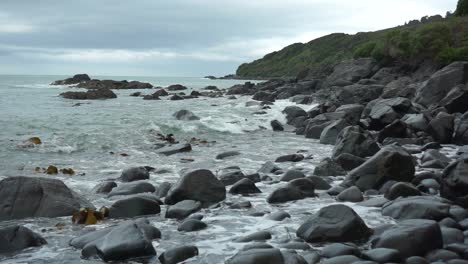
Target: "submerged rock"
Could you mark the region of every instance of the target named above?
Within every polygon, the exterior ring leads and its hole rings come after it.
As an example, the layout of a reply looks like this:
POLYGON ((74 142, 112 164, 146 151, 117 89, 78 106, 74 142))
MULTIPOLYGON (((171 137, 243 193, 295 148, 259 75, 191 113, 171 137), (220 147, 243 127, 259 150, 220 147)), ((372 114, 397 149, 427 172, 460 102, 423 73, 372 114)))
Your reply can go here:
POLYGON ((315 188, 314 183, 310 180, 306 178, 299 178, 301 179, 296 179, 289 182, 286 186, 278 188, 271 193, 267 198, 267 203, 282 203, 290 201, 299 200, 304 199, 310 197, 316 197, 314 192, 315 188))
POLYGON ((277 162, 299 162, 303 160, 304 160, 304 156, 301 154, 291 154, 287 155, 284 155, 279 157, 274 161, 277 162))
POLYGON ((17 219, 32 217, 51 217, 70 216, 82 207, 92 207, 91 204, 68 188, 61 180, 35 177, 10 177, 0 181, 0 197, 3 197, 0 201, 0 221, 6 220, 17 219))
POLYGON ((219 154, 214 158, 221 160, 225 159, 226 158, 240 155, 241 153, 237 151, 226 151, 228 152, 224 152, 219 154))
POLYGON ((192 149, 191 144, 187 143, 181 143, 179 144, 175 144, 164 147, 161 148, 157 150, 157 153, 162 154, 168 156, 173 155, 179 153, 186 152, 190 152, 192 149))
POLYGON ((201 119, 192 112, 188 110, 180 110, 173 114, 173 116, 178 120, 191 121, 195 120, 199 120, 201 119))
POLYGON ((201 230, 207 228, 207 224, 197 219, 190 219, 190 218, 184 221, 179 225, 177 230, 181 232, 192 232, 201 230))
POLYGON ((31 247, 39 247, 47 243, 45 239, 38 234, 25 227, 17 225, 12 226, 8 226, 0 228, 0 254, 9 254, 31 247))

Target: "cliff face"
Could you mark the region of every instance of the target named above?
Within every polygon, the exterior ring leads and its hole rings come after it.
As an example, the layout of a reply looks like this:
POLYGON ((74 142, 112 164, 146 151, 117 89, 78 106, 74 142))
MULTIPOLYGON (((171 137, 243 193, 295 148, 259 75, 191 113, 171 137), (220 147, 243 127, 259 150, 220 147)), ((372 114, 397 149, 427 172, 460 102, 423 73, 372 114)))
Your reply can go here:
POLYGON ((365 58, 372 57, 380 64, 388 66, 393 64, 406 65, 410 67, 416 67, 423 62, 428 62, 438 67, 442 67, 455 61, 468 60, 468 17, 451 17, 443 19, 439 16, 425 17, 419 21, 413 21, 406 25, 374 32, 368 32, 351 35, 340 33, 331 34, 311 41, 305 44, 297 43, 290 45, 279 51, 271 53, 258 60, 240 65, 236 73, 238 77, 249 78, 266 78, 297 77, 301 78, 310 77, 323 77, 332 72, 334 66, 344 60, 354 58, 365 58))

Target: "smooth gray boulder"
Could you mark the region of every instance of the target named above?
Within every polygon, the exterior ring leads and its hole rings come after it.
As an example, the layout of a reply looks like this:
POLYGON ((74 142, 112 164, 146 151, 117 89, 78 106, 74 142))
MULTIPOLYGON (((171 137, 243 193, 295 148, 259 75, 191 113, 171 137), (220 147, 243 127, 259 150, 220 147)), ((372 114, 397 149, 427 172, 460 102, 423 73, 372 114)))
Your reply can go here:
POLYGON ((441 181, 441 188, 440 192, 441 196, 448 199, 453 201, 464 208, 468 208, 468 159, 460 159, 450 164, 450 165, 445 168, 442 174, 441 181))
POLYGON ((261 193, 261 192, 256 186, 254 182, 249 179, 245 178, 240 180, 233 185, 229 191, 229 193, 234 194, 238 194, 245 195, 252 194, 261 193))
POLYGON ((39 247, 47 243, 43 237, 27 228, 22 226, 16 225, 11 226, 7 226, 0 228, 0 255, 5 254, 9 254, 31 247, 39 247))
POLYGON ((346 171, 341 167, 342 166, 330 158, 325 158, 316 166, 314 170, 313 175, 318 176, 341 176, 346 175, 346 171))
POLYGON ((369 132, 364 130, 358 126, 351 126, 345 128, 340 134, 337 138, 335 146, 333 150, 332 158, 335 158, 342 154, 346 153, 351 154, 355 156, 363 158, 374 155, 376 153, 380 150, 376 140, 369 132))
POLYGON ((112 189, 112 191, 107 195, 110 197, 120 195, 127 195, 143 193, 148 193, 146 192, 152 193, 156 191, 156 189, 152 184, 145 181, 133 181, 135 182, 124 183, 120 184, 116 187, 112 189))
POLYGON ((241 251, 225 262, 227 264, 259 264, 263 263, 268 264, 286 264, 284 260, 283 256, 280 250, 275 248, 270 248, 272 249, 266 248, 268 249, 254 249, 243 251, 241 251))
POLYGON ((100 183, 93 188, 93 192, 100 194, 108 194, 113 188, 117 187, 117 184, 113 181, 106 181, 100 183))
POLYGON ((197 219, 193 219, 189 218, 184 221, 179 225, 177 230, 181 232, 192 232, 201 230, 207 228, 207 224, 197 219))
POLYGON ((300 226, 296 232, 297 236, 311 243, 320 242, 351 242, 366 239, 370 236, 371 231, 357 213, 352 209, 347 206, 340 204, 336 204, 321 208, 315 215, 314 215, 308 219, 300 226))
POLYGON ((237 151, 227 151, 222 153, 221 153, 216 156, 215 158, 219 160, 221 160, 226 159, 226 158, 240 155, 241 153, 237 151))
POLYGON ((310 180, 306 178, 299 178, 301 179, 296 179, 289 182, 286 185, 275 190, 267 197, 267 203, 284 203, 290 201, 299 200, 304 199, 310 197, 315 197, 315 188, 314 183, 310 180))
POLYGON ((347 202, 351 202, 355 203, 360 202, 364 200, 364 198, 361 191, 358 187, 354 186, 348 188, 343 191, 337 196, 337 200, 340 201, 347 202))
POLYGON ((450 204, 445 202, 444 200, 437 197, 425 196, 412 196, 414 197, 400 198, 389 202, 382 207, 382 215, 391 217, 395 219, 421 219, 440 220, 444 218, 449 216, 450 204))
POLYGON ((333 122, 327 126, 325 127, 320 136, 320 142, 321 144, 325 144, 334 145, 338 136, 344 128, 345 128, 351 125, 346 119, 341 119, 333 122))
POLYGON ((145 180, 149 179, 150 176, 148 170, 144 167, 134 167, 123 170, 123 171, 120 177, 120 180, 123 182, 129 182, 141 180, 145 180))
POLYGON ((434 138, 436 142, 443 144, 447 144, 451 142, 454 131, 454 116, 443 112, 440 112, 435 118, 431 120, 427 129, 426 132, 430 134, 434 138))
POLYGON ((199 120, 201 119, 192 112, 188 110, 180 110, 173 114, 173 115, 177 120, 190 121, 199 120))
POLYGON ((158 202, 148 197, 144 196, 136 196, 128 198, 119 200, 112 205, 109 209, 109 218, 130 218, 138 216, 160 214, 160 206, 158 202))
POLYGON ((165 199, 165 203, 171 205, 184 200, 192 200, 199 201, 203 204, 210 204, 222 201, 226 198, 226 190, 224 184, 216 178, 214 174, 210 171, 205 169, 198 169, 190 172, 184 175, 179 181, 176 186, 173 187, 165 199))
POLYGON ((187 217, 191 214, 198 211, 202 208, 202 206, 201 202, 192 200, 185 200, 177 203, 168 207, 165 216, 166 218, 170 218, 183 219, 187 217))
POLYGON ((183 262, 186 260, 191 258, 197 256, 199 252, 197 247, 195 246, 181 246, 173 248, 167 250, 158 257, 159 261, 163 264, 175 264, 183 262))
POLYGON ((289 170, 285 172, 285 173, 280 179, 280 181, 283 181, 288 182, 297 179, 304 178, 306 177, 304 173, 302 171, 296 170, 292 169, 294 170, 289 170))
POLYGON ((71 190, 60 180, 36 177, 10 177, 0 181, 0 197, 3 197, 0 201, 0 221, 33 217, 53 217, 70 216, 83 207, 92 207, 92 205, 83 198, 79 196, 71 190))

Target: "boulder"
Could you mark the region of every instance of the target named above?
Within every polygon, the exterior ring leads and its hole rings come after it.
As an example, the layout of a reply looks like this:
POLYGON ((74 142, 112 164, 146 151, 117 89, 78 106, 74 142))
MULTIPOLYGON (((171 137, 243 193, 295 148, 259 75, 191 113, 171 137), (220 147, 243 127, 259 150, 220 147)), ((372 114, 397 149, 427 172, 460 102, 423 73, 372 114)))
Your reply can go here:
POLYGON ((314 215, 305 221, 299 228, 296 233, 296 235, 310 243, 321 242, 348 242, 364 240, 370 236, 371 231, 353 209, 341 204, 336 204, 321 208, 315 215, 314 215))
POLYGON ((159 261, 163 264, 175 264, 183 262, 186 260, 191 258, 197 256, 199 252, 197 247, 193 246, 181 246, 173 248, 167 250, 158 257, 159 261))
POLYGON ((187 90, 188 88, 184 86, 179 84, 174 84, 176 85, 171 85, 166 88, 169 91, 176 91, 187 90))
POLYGON ((301 154, 290 154, 288 155, 284 155, 279 157, 274 161, 279 163, 284 162, 299 162, 303 160, 304 160, 304 156, 301 154))
POLYGON ((191 214, 200 210, 202 206, 200 202, 192 200, 185 200, 179 202, 174 205, 169 206, 167 209, 165 217, 168 218, 183 219, 187 217, 191 214))
POLYGON ((346 104, 348 105, 343 105, 339 107, 335 110, 335 112, 340 113, 340 112, 344 113, 343 119, 345 119, 349 124, 354 125, 358 124, 361 117, 362 111, 364 110, 364 106, 360 104, 346 104))
POLYGON ((92 207, 91 204, 71 190, 61 181, 56 179, 52 179, 35 177, 9 177, 0 181, 0 197, 3 197, 0 201, 0 221, 33 217, 53 217, 70 216, 83 207, 92 207))
POLYGON ((104 181, 106 182, 102 182, 95 186, 93 189, 94 192, 100 194, 107 194, 112 191, 113 188, 117 187, 117 184, 113 181, 104 181))
POLYGON ((184 97, 183 97, 179 95, 175 94, 173 95, 168 99, 172 101, 184 100, 184 97))
POLYGON ((291 218, 291 215, 288 213, 284 211, 281 210, 279 211, 274 212, 267 216, 267 217, 269 220, 278 221, 282 221, 287 218, 291 218))
POLYGON ((415 131, 426 131, 428 127, 429 123, 429 121, 427 117, 423 114, 407 114, 402 117, 401 121, 405 123, 408 127, 415 131))
POLYGON ((286 116, 286 118, 289 125, 295 118, 302 116, 307 116, 307 112, 305 110, 298 106, 288 106, 282 111, 286 116))
POLYGON ((243 243, 255 241, 263 241, 268 240, 272 238, 271 233, 268 231, 258 231, 245 236, 241 237, 235 239, 234 242, 243 243))
POLYGON ((11 254, 29 247, 39 247, 47 243, 43 237, 27 228, 22 226, 16 225, 0 227, 0 255, 11 254))
POLYGON ((273 163, 274 162, 269 161, 262 165, 262 166, 258 171, 258 173, 268 174, 269 173, 273 173, 279 170, 281 170, 281 168, 280 168, 273 163))
POLYGON ((276 98, 276 94, 268 92, 263 91, 259 91, 255 93, 252 98, 254 100, 261 101, 274 102, 276 98))
POLYGON ((437 72, 432 75, 417 92, 417 94, 415 98, 415 102, 422 105, 428 107, 435 104, 439 104, 444 97, 449 93, 452 88, 460 84, 466 83, 468 76, 468 62, 454 62, 437 72))
POLYGON ((350 124, 346 119, 341 119, 333 122, 324 128, 320 136, 320 143, 323 144, 327 144, 334 145, 338 136, 343 129, 351 125, 350 124))
POLYGON ((320 263, 324 264, 344 264, 353 263, 358 264, 361 260, 361 259, 353 255, 342 255, 344 256, 339 256, 328 259, 325 260, 320 263))
POLYGON ((158 202, 148 197, 144 196, 137 196, 128 198, 119 200, 112 205, 109 209, 109 218, 129 218, 146 215, 154 215, 160 213, 160 206, 158 202))
POLYGON ((192 149, 191 144, 187 143, 180 143, 178 144, 174 144, 160 148, 157 151, 157 153, 169 156, 180 153, 186 152, 190 152, 192 149))
POLYGON ((273 131, 284 131, 284 128, 282 124, 277 120, 273 120, 273 122, 272 120, 270 124, 271 126, 273 131))
POLYGON ((388 125, 383 128, 378 134, 378 140, 381 144, 381 142, 386 142, 386 139, 390 140, 391 139, 406 139, 408 136, 408 128, 406 124, 400 120, 395 120, 395 121, 388 125))
POLYGON ((373 106, 370 111, 369 115, 370 121, 370 130, 379 130, 388 125, 392 123, 396 120, 402 117, 410 111, 412 105, 410 99, 399 97, 388 99, 377 99, 377 101, 373 102, 373 106))
POLYGON ((188 110, 180 110, 173 114, 173 116, 178 120, 191 121, 195 120, 199 120, 201 119, 192 112, 188 110))
POLYGON ((160 100, 160 97, 167 96, 169 95, 166 90, 162 89, 159 89, 159 90, 150 95, 147 95, 142 98, 145 100, 160 100))
POLYGON ((374 248, 376 249, 367 250, 363 252, 363 258, 380 263, 401 263, 402 257, 401 259, 401 255, 399 251, 395 249, 385 248, 374 248))
POLYGON ((426 151, 425 151, 421 158, 421 163, 422 163, 421 167, 428 168, 437 168, 442 169, 446 167, 451 161, 449 158, 435 149, 431 149, 426 151))
POLYGON ((280 250, 273 248, 260 248, 258 249, 253 249, 249 250, 241 251, 225 262, 227 264, 258 264, 262 263, 269 264, 286 264, 286 263, 280 250))
POLYGON ((52 85, 68 85, 77 84, 81 82, 89 81, 92 79, 86 74, 77 74, 73 76, 73 77, 62 80, 58 80, 51 84, 52 85))
POLYGON ((142 82, 136 81, 129 81, 131 82, 124 80, 120 81, 110 80, 98 80, 94 79, 88 81, 80 82, 77 86, 78 88, 95 89, 146 89, 153 88, 153 86, 149 83, 142 82))
POLYGON ((413 178, 415 173, 415 166, 413 158, 404 148, 392 145, 385 147, 360 166, 352 170, 347 176, 346 181, 358 187, 364 191, 371 189, 378 189, 386 182, 390 180, 410 182, 413 178))
POLYGON ((363 164, 366 160, 360 157, 347 153, 344 153, 335 158, 335 162, 341 166, 344 170, 349 171, 354 169, 357 167, 358 167, 363 164))
POLYGON ((452 135, 454 131, 454 118, 452 115, 442 112, 440 112, 435 118, 431 120, 427 129, 427 133, 429 133, 437 142, 442 144, 446 144, 450 143, 452 139, 452 135))
POLYGON ((280 181, 284 181, 288 182, 296 179, 305 178, 305 176, 303 172, 298 170, 288 170, 280 179, 280 181))
POLYGON ((347 153, 362 158, 374 155, 376 153, 381 149, 374 138, 369 132, 364 130, 358 126, 351 126, 345 128, 338 137, 334 148, 332 157, 335 158, 342 154, 347 153))
POLYGON ((150 257, 156 255, 156 252, 152 244, 152 240, 161 237, 161 234, 159 230, 148 223, 150 222, 145 219, 140 219, 135 221, 128 221, 118 225, 85 234, 70 241, 70 245, 76 248, 82 249, 81 255, 85 258, 98 257, 105 261, 123 261, 132 258, 150 257))
POLYGON ((341 176, 346 175, 346 171, 341 167, 341 165, 334 161, 330 158, 325 158, 316 166, 314 170, 313 175, 318 176, 341 176))
POLYGON ((123 182, 129 182, 141 180, 146 180, 150 178, 148 170, 144 167, 133 167, 123 170, 123 171, 120 177, 120 180, 123 182))
POLYGON ((376 66, 377 64, 375 60, 371 59, 363 58, 364 59, 347 60, 340 63, 335 66, 332 73, 327 77, 326 81, 331 87, 344 82, 347 83, 353 83, 365 78, 371 77, 377 70, 376 66))
MULTIPOLYGON (((462 113, 462 114, 468 111, 468 104, 466 103, 468 100, 468 85, 459 85, 450 90, 450 92, 440 101, 439 105, 444 107, 447 111, 447 112, 451 114, 456 113, 462 113)), ((467 77, 468 75, 468 65, 467 67, 467 77)))
POLYGON ((441 196, 453 201, 464 208, 468 208, 468 159, 460 159, 455 162, 451 163, 448 167, 444 169, 441 179, 441 187, 440 194, 441 196))
POLYGON ((219 202, 225 199, 226 195, 226 190, 224 184, 216 178, 211 171, 204 169, 198 169, 190 172, 184 175, 179 181, 175 187, 171 189, 165 200, 166 204, 172 205, 184 200, 192 200, 199 201, 203 204, 207 204, 219 202))
POLYGON ((286 185, 275 190, 267 197, 267 203, 282 203, 290 201, 299 200, 304 199, 310 197, 316 197, 314 192, 315 188, 314 183, 310 180, 306 178, 302 178, 300 179, 296 179, 291 181, 286 185))
POLYGON ((385 204, 382 208, 382 215, 391 217, 395 219, 419 219, 440 220, 444 218, 449 216, 450 204, 437 197, 425 196, 413 196, 415 197, 400 198, 389 202, 385 204))
POLYGON ((362 193, 358 187, 354 186, 348 188, 343 191, 337 196, 337 200, 340 201, 347 202, 351 202, 355 203, 360 202, 364 200, 362 193))
POLYGON ((398 183, 392 185, 387 191, 384 196, 386 199, 390 200, 394 200, 400 197, 420 196, 421 192, 415 187, 409 183, 398 182, 398 183))
POLYGON ((179 225, 177 230, 180 232, 192 232, 202 230, 206 228, 207 228, 207 224, 197 219, 192 219, 190 218, 184 221, 179 225))
POLYGON ((311 180, 314 184, 316 190, 327 190, 331 188, 331 186, 325 179, 324 181, 324 177, 316 176, 308 176, 307 179, 311 180))
POLYGON ((124 183, 120 184, 116 187, 112 189, 112 191, 107 195, 110 197, 120 195, 128 195, 142 193, 152 193, 156 191, 156 188, 151 184, 147 182, 143 181, 133 181, 135 182, 124 183))
POLYGON ((232 185, 241 180, 247 177, 245 175, 240 169, 241 168, 234 166, 236 167, 230 167, 222 169, 219 173, 218 179, 226 186, 232 185))
POLYGON ((333 94, 331 99, 336 105, 355 104, 360 104, 364 105, 380 97, 383 91, 384 86, 376 84, 353 84, 341 88, 335 93, 333 94))
POLYGON ((403 258, 406 258, 412 256, 422 256, 434 249, 442 248, 443 244, 442 236, 440 228, 436 221, 416 219, 414 220, 407 220, 400 222, 397 226, 385 231, 372 241, 372 248, 389 248, 398 250, 403 258))
POLYGON ((70 91, 59 94, 64 98, 68 99, 85 100, 108 99, 112 99, 117 98, 117 95, 109 89, 105 88, 100 88, 102 89, 92 89, 88 90, 85 92, 76 92, 70 91))
POLYGON ((250 194, 261 193, 261 192, 256 186, 254 182, 249 179, 245 178, 240 180, 233 185, 229 191, 229 193, 234 194, 238 194, 245 195, 250 194))
POLYGON ((468 112, 461 116, 461 117, 456 119, 455 131, 453 141, 453 143, 461 145, 468 145, 468 112))
POLYGON ((229 151, 225 152, 218 154, 215 158, 219 160, 222 160, 226 158, 240 155, 241 153, 237 151, 229 151))
POLYGON ((337 243, 334 243, 324 246, 320 253, 323 257, 328 258, 332 258, 337 256, 348 255, 360 255, 360 252, 358 248, 350 243, 349 244, 337 243))

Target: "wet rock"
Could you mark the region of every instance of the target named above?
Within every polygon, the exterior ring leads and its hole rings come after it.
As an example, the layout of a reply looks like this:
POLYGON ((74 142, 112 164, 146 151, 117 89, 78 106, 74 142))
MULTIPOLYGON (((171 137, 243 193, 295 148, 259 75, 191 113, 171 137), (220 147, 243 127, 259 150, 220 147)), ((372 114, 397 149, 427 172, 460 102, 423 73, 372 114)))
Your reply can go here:
POLYGON ((261 193, 261 191, 256 187, 255 183, 250 180, 250 179, 245 178, 240 180, 233 185, 229 191, 229 193, 234 194, 239 194, 243 195, 250 194, 261 193))
POLYGON ((379 208, 386 204, 389 200, 383 197, 377 197, 375 198, 371 198, 368 200, 358 203, 358 205, 368 207, 377 207, 379 208))
POLYGON ((393 217, 395 219, 421 219, 440 220, 444 218, 449 216, 450 204, 446 203, 444 200, 437 197, 424 196, 413 196, 415 197, 402 198, 392 201, 384 205, 382 209, 382 215, 387 216, 393 217))
POLYGON ((286 116, 287 122, 288 124, 292 122, 295 118, 303 116, 307 116, 307 112, 305 110, 298 106, 288 106, 282 111, 286 116))
POLYGON ((199 169, 190 172, 184 175, 170 192, 165 199, 166 204, 172 205, 180 201, 187 200, 192 200, 199 201, 203 204, 215 203, 224 200, 226 196, 226 190, 224 184, 215 177, 211 171, 203 169, 199 169))
POLYGON ((145 180, 149 179, 149 174, 148 170, 144 167, 134 167, 123 170, 123 171, 120 177, 120 180, 123 182, 129 182, 141 180, 145 180))
POLYGON ((159 256, 159 261, 163 264, 176 264, 184 261, 193 257, 197 256, 199 252, 197 247, 193 246, 179 246, 181 247, 172 248, 166 251, 159 256))
POLYGON ((119 200, 112 205, 109 209, 109 218, 130 218, 138 216, 160 214, 160 206, 158 202, 154 200, 144 196, 136 196, 125 199, 119 200))
POLYGON ((468 100, 468 86, 466 85, 459 85, 450 90, 450 92, 440 101, 439 105, 443 106, 447 111, 449 113, 464 113, 468 111, 468 106, 466 103, 468 100))
POLYGON ((323 144, 327 144, 334 145, 338 136, 344 128, 345 128, 351 125, 346 119, 341 119, 333 122, 324 128, 320 136, 320 143, 323 144))
POLYGON ((455 132, 453 140, 453 143, 461 145, 468 145, 468 113, 463 114, 461 117, 456 119, 455 124, 455 132))
POLYGON ((145 193, 147 192, 152 193, 156 191, 156 188, 151 184, 147 182, 143 181, 133 181, 135 182, 124 183, 120 184, 116 187, 112 189, 112 191, 107 195, 110 197, 120 195, 128 195, 141 193, 145 193))
POLYGON ((412 185, 408 183, 398 182, 390 187, 386 193, 385 193, 384 197, 389 200, 394 200, 400 197, 420 196, 422 194, 421 193, 417 188, 412 185))
POLYGON ((324 260, 324 261, 320 263, 324 264, 341 264, 356 263, 360 261, 361 259, 353 255, 342 255, 344 256, 339 256, 324 260))
POLYGON ((358 126, 352 126, 344 129, 340 134, 337 139, 333 152, 333 158, 335 158, 342 154, 346 153, 363 158, 368 156, 372 156, 380 150, 380 148, 377 143, 373 136, 367 131, 365 131, 358 126))
POLYGON ((169 99, 169 100, 176 101, 180 100, 184 100, 184 97, 183 97, 179 95, 176 94, 172 95, 169 99))
POLYGON ((360 253, 359 249, 354 245, 351 244, 333 243, 329 245, 324 246, 320 254, 324 257, 327 258, 332 258, 337 256, 348 255, 353 255, 358 256, 360 253))
POLYGON ((284 128, 282 124, 277 120, 274 120, 270 122, 271 128, 272 126, 273 131, 284 131, 284 128))
POLYGON ((394 249, 386 248, 377 248, 369 250, 363 252, 363 257, 366 259, 374 261, 380 263, 400 263, 402 258, 399 251, 394 249))
POLYGON ((450 260, 457 259, 460 257, 457 253, 448 250, 442 249, 436 249, 426 254, 426 258, 429 262, 434 263, 438 261, 440 261, 443 263, 444 263, 450 260))
POLYGON ((159 90, 150 95, 147 95, 142 98, 145 100, 160 100, 160 97, 167 96, 169 95, 166 90, 162 89, 159 89, 159 90))
POLYGON ((243 243, 255 241, 263 241, 268 240, 272 238, 271 233, 268 231, 260 231, 253 233, 246 236, 235 239, 234 242, 243 243))
POLYGON ((174 205, 169 206, 167 209, 165 217, 170 218, 183 219, 187 217, 191 214, 200 210, 202 206, 201 202, 192 200, 185 200, 179 202, 174 205))
POLYGON ((336 162, 334 161, 330 158, 325 158, 315 167, 313 175, 318 176, 339 176, 346 175, 346 171, 336 162))
POLYGON ((422 256, 434 249, 442 248, 443 244, 441 231, 436 221, 417 219, 415 220, 406 220, 401 222, 396 226, 384 232, 375 239, 372 243, 372 248, 389 248, 398 250, 404 259, 411 256, 422 256))
POLYGON ((25 227, 17 225, 13 225, 0 228, 0 254, 9 254, 31 247, 39 247, 47 243, 45 239, 38 234, 25 227))
POLYGON ((423 114, 407 114, 400 120, 403 122, 410 128, 416 131, 426 131, 429 124, 429 121, 427 117, 423 114))
POLYGON ((463 243, 464 241, 464 237, 463 232, 458 229, 454 228, 445 227, 441 227, 442 237, 443 237, 444 245, 449 245, 455 243, 463 243))
POLYGON ((284 211, 280 210, 270 214, 270 215, 267 216, 268 219, 275 221, 282 221, 287 218, 291 218, 290 214, 284 211))
POLYGON ((414 257, 410 257, 405 260, 405 264, 429 264, 429 263, 425 258, 418 256, 412 256, 414 257))
POLYGON ((457 161, 452 163, 448 167, 444 169, 441 179, 441 196, 453 201, 464 208, 468 208, 468 159, 461 159, 457 161))
POLYGON ((201 230, 207 228, 207 224, 201 221, 202 220, 192 219, 188 219, 184 221, 178 226, 178 231, 183 232, 192 232, 201 230))
POLYGON ((305 178, 305 176, 303 172, 298 170, 288 170, 280 179, 280 181, 283 181, 288 182, 296 179, 305 178))
POLYGON ((369 77, 375 73, 377 69, 375 60, 365 58, 367 59, 363 59, 347 60, 342 62, 335 66, 333 72, 327 77, 326 82, 330 85, 336 85, 343 82, 352 83, 356 82, 364 78, 369 77))
POLYGON ((35 177, 9 177, 0 181, 0 197, 3 197, 0 201, 0 221, 33 217, 52 217, 69 216, 83 207, 93 207, 90 203, 71 190, 60 180, 35 177))
POLYGON ((323 177, 315 176, 308 176, 307 179, 311 180, 314 184, 316 190, 327 190, 331 188, 331 186, 328 182, 323 179, 323 177))
POLYGON ((367 239, 371 233, 371 231, 364 222, 354 210, 344 205, 336 204, 321 208, 318 212, 303 223, 299 228, 296 233, 297 236, 311 243, 318 242, 349 242, 367 239))
POLYGON ((421 158, 421 163, 422 163, 421 167, 428 168, 438 168, 442 169, 446 167, 451 161, 449 158, 435 149, 431 149, 424 152, 424 153, 421 158))
POLYGON ((226 260, 226 264, 257 264, 261 263, 276 264, 286 264, 284 260, 283 256, 280 250, 272 248, 273 249, 253 249, 239 252, 230 259, 226 260))
POLYGON ((346 189, 340 193, 337 197, 337 200, 347 202, 353 202, 355 203, 360 202, 364 200, 362 193, 358 187, 354 186, 353 186, 346 189))
POLYGON ((439 104, 443 98, 447 95, 451 89, 459 84, 466 82, 468 71, 468 67, 466 62, 454 62, 437 72, 432 75, 424 84, 418 91, 415 100, 419 104, 421 104, 427 107, 435 104, 439 104))
POLYGON ((370 111, 369 115, 370 121, 370 129, 375 130, 379 130, 392 123, 396 120, 402 118, 406 114, 407 114, 411 107, 411 102, 409 99, 401 97, 394 97, 396 98, 384 99, 377 99, 370 111))
POLYGON ((70 241, 70 245, 76 248, 82 249, 82 255, 84 258, 88 258, 97 256, 105 261, 120 261, 132 258, 147 257, 156 255, 156 251, 152 245, 152 240, 161 237, 161 234, 159 230, 151 225, 149 223, 146 219, 141 219, 134 221, 128 221, 115 226, 88 233, 79 237, 75 238, 70 241))
POLYGON ((240 155, 241 153, 237 151, 229 151, 221 153, 216 156, 216 159, 221 160, 225 159, 226 158, 240 155))
POLYGON ((146 89, 153 88, 153 87, 150 83, 146 83, 137 81, 130 81, 130 82, 125 80, 121 81, 109 80, 98 80, 94 79, 92 80, 87 81, 83 82, 80 82, 77 86, 78 88, 95 89, 146 89))
POLYGON ((427 131, 437 142, 442 144, 446 144, 450 143, 452 139, 452 135, 454 131, 454 118, 452 115, 442 112, 440 112, 435 118, 430 121, 427 131))
POLYGON ((179 84, 174 84, 176 85, 171 85, 166 88, 169 91, 176 91, 187 90, 188 88, 184 86, 179 84))
POLYGON ((77 84, 81 82, 89 81, 91 80, 89 76, 86 74, 77 74, 73 76, 73 77, 62 80, 58 80, 52 83, 51 85, 66 85, 77 84))
POLYGON ((93 189, 95 193, 106 194, 112 191, 113 188, 117 187, 117 185, 115 182, 111 181, 108 181, 100 183, 93 188, 93 189))
POLYGON ((173 155, 178 153, 189 152, 192 150, 191 144, 187 143, 181 143, 179 144, 175 144, 160 148, 157 151, 157 153, 162 154, 168 156, 173 155))
POLYGON ((311 247, 306 243, 302 242, 292 241, 293 242, 284 243, 286 244, 281 244, 280 247, 284 249, 295 250, 301 250, 306 251, 311 249, 311 247))
POLYGON ((288 154, 290 155, 286 155, 278 157, 275 161, 276 162, 299 162, 303 160, 304 160, 304 156, 301 154, 288 154))
POLYGON ((391 145, 385 147, 364 163, 350 172, 346 178, 346 182, 349 182, 363 190, 376 189, 380 188, 384 183, 390 180, 410 182, 413 179, 415 171, 415 165, 412 156, 403 148, 391 145))
POLYGON ((364 106, 360 104, 346 104, 348 105, 343 105, 339 107, 334 111, 337 112, 341 112, 345 113, 344 118, 348 123, 352 125, 356 125, 359 121, 363 110, 364 110, 364 106))
POLYGON ((155 193, 155 196, 160 199, 166 196, 171 188, 172 186, 172 184, 168 182, 162 182, 158 187, 155 193))
POLYGON ((258 173, 265 173, 263 174, 273 173, 279 170, 281 170, 281 168, 280 168, 274 164, 275 163, 269 161, 262 165, 262 166, 258 171, 258 173))
POLYGON ((180 110, 173 114, 173 116, 178 120, 191 121, 195 120, 199 120, 201 119, 192 112, 188 110, 180 110))
POLYGON ((344 170, 349 171, 354 169, 357 167, 358 167, 363 164, 366 160, 360 157, 358 157, 348 153, 344 153, 335 158, 336 163, 340 165, 344 170))
POLYGON ((388 140, 396 141, 397 140, 413 140, 411 139, 407 139, 408 135, 408 128, 406 124, 399 120, 396 120, 390 124, 386 126, 379 132, 378 137, 378 141, 380 142, 384 142, 385 145, 388 145, 388 140))
POLYGON ((59 94, 64 98, 68 99, 85 100, 108 99, 118 98, 117 97, 117 95, 109 89, 103 88, 101 89, 92 89, 88 90, 85 92, 76 92, 70 91, 59 94))
POLYGON ((243 202, 238 202, 231 205, 230 206, 231 209, 242 209, 251 208, 252 206, 252 205, 250 201, 241 201, 243 202))
POLYGON ((310 197, 315 197, 315 192, 314 194, 315 186, 311 180, 304 178, 296 179, 289 182, 286 186, 278 188, 271 193, 267 198, 267 203, 282 203, 290 201, 299 200, 304 199, 310 197))

